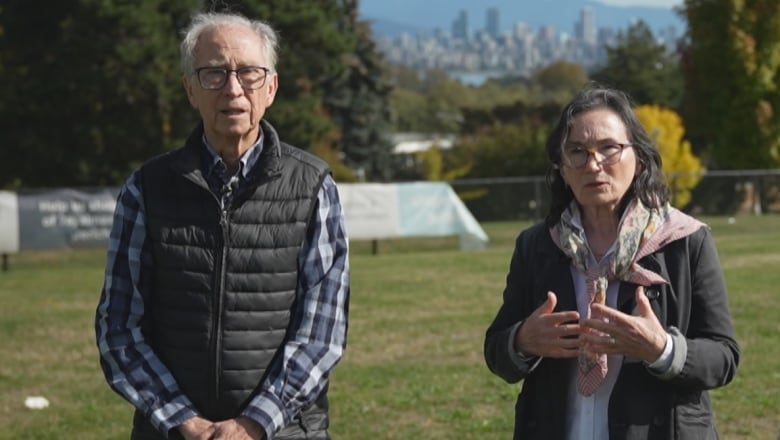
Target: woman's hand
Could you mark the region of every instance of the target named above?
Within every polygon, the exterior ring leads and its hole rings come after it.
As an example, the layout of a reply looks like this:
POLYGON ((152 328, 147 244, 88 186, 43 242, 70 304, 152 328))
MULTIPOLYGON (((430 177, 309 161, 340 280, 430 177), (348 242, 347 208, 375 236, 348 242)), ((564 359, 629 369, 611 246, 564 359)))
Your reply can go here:
POLYGON ((582 332, 579 339, 582 346, 587 346, 589 351, 608 354, 620 354, 645 361, 651 363, 657 360, 663 352, 667 340, 666 332, 653 312, 642 286, 638 286, 635 293, 638 312, 638 316, 627 315, 617 310, 601 304, 593 304, 591 310, 593 315, 600 317, 581 321, 582 332))
POLYGON ((516 334, 514 344, 515 350, 525 355, 529 355, 556 358, 570 358, 577 357, 579 348, 578 337, 580 333, 579 313, 575 311, 553 312, 557 302, 557 296, 552 292, 548 292, 546 301, 527 318, 520 327, 516 334))

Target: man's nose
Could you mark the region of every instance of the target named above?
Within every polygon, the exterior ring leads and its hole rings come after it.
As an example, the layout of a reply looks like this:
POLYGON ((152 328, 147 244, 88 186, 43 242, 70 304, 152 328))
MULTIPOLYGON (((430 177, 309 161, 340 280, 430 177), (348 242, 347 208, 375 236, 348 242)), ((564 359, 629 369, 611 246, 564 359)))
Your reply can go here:
POLYGON ((237 72, 228 72, 226 83, 224 87, 227 92, 233 94, 239 94, 243 92, 243 88, 238 78, 237 72))

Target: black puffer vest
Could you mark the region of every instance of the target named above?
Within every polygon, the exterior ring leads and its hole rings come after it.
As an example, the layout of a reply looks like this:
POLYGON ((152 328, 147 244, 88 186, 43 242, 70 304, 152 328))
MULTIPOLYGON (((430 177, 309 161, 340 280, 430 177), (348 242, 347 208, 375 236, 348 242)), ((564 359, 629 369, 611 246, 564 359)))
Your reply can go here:
MULTIPOLYGON (((203 417, 215 421, 237 417, 261 384, 272 361, 279 356, 285 343, 298 285, 298 258, 322 181, 329 171, 323 161, 303 151, 281 143, 272 127, 263 121, 264 142, 263 150, 245 188, 234 196, 231 205, 222 210, 219 198, 210 191, 201 171, 202 126, 192 134, 184 147, 153 159, 143 166, 141 173, 146 212, 147 232, 154 256, 153 291, 147 306, 143 329, 155 352, 170 370, 185 395, 189 397, 203 417)), ((279 437, 304 439, 306 431, 325 431, 327 424, 327 399, 324 392, 316 404, 304 411, 299 424, 285 429, 279 437)), ((141 439, 152 438, 151 425, 136 415, 133 438, 141 439)))

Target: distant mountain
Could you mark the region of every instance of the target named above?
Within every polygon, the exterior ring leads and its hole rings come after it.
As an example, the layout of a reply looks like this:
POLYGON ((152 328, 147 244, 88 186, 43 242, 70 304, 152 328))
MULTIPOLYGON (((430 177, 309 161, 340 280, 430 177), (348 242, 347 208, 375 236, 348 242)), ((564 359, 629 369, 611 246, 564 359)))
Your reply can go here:
POLYGON ((573 34, 575 23, 579 21, 581 10, 586 6, 592 9, 597 28, 606 27, 618 30, 627 28, 632 22, 641 19, 647 23, 654 33, 673 25, 681 36, 685 29, 685 21, 671 8, 631 7, 609 6, 590 0, 489 0, 485 2, 477 2, 470 0, 360 0, 360 17, 371 22, 374 34, 379 37, 393 37, 405 33, 411 34, 432 33, 437 29, 449 34, 453 22, 461 10, 466 10, 468 15, 468 25, 470 34, 485 28, 487 8, 498 8, 500 16, 499 24, 502 31, 509 31, 516 22, 524 22, 534 30, 544 26, 553 26, 560 32, 573 34))

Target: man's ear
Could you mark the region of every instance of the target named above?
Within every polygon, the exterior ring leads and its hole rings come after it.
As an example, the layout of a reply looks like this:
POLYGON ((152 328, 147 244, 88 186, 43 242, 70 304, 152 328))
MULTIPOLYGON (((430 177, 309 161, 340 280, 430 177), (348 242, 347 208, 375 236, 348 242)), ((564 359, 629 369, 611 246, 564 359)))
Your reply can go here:
POLYGON ((183 86, 187 94, 188 99, 192 107, 197 109, 196 101, 195 100, 193 87, 194 89, 195 85, 191 80, 192 76, 184 74, 182 77, 183 86))

